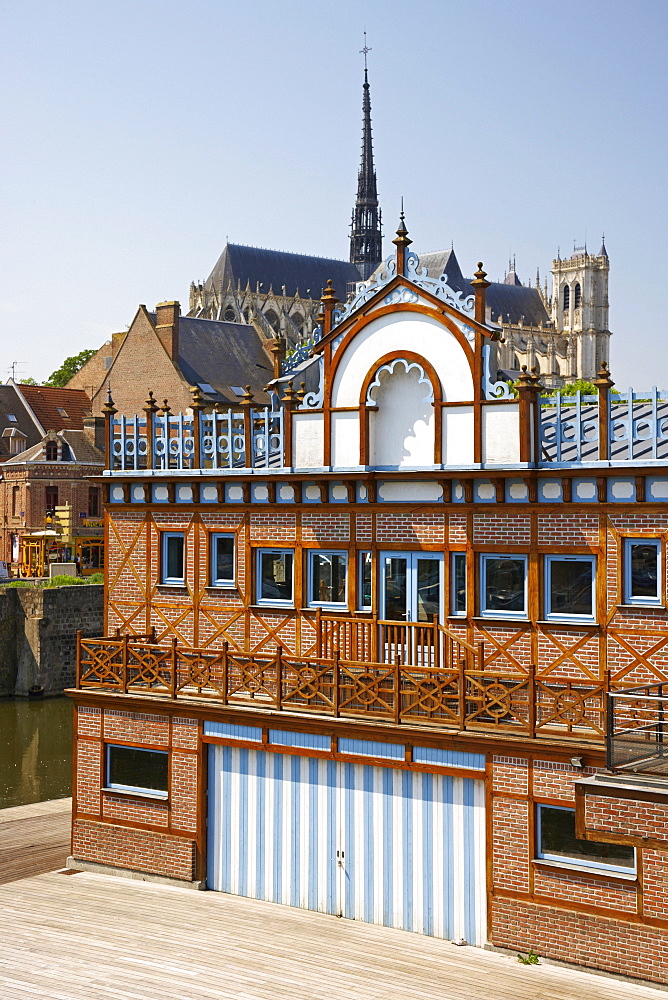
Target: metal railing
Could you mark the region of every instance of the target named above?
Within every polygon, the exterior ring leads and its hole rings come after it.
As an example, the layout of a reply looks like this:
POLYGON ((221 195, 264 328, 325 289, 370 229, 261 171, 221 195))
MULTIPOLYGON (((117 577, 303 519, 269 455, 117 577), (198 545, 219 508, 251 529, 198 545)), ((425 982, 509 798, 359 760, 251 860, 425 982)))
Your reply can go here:
POLYGON ((664 694, 664 684, 653 684, 608 693, 607 706, 607 727, 606 739, 607 765, 609 770, 668 775, 668 693, 664 694))

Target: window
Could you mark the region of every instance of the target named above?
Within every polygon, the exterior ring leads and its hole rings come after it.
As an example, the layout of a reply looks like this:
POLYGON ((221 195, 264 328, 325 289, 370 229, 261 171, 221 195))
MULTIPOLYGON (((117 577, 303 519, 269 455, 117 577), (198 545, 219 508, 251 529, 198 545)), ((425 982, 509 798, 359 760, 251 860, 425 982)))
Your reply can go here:
POLYGON ((660 582, 661 544, 660 539, 635 539, 627 538, 624 542, 624 601, 629 604, 650 605, 659 605, 662 599, 660 582))
POLYGON ((257 563, 257 597, 258 603, 273 604, 293 604, 293 551, 285 549, 277 550, 258 550, 257 563))
POLYGON ((308 601, 309 605, 346 605, 347 552, 321 551, 309 551, 308 558, 308 572, 309 582, 308 601))
POLYGON ((49 512, 55 513, 55 509, 58 504, 58 486, 48 486, 45 490, 45 503, 46 511, 49 512))
POLYGON ((13 423, 17 423, 17 419, 14 414, 8 413, 7 416, 8 421, 13 423))
POLYGON ((235 536, 230 534, 212 534, 210 552, 211 559, 210 580, 212 586, 234 586, 235 580, 235 536))
POLYGON ((359 610, 364 610, 368 611, 372 610, 372 553, 368 551, 363 551, 358 554, 358 602, 359 610))
POLYGON ((480 612, 482 616, 517 618, 527 616, 527 557, 522 555, 503 556, 497 555, 481 555, 481 603, 480 612))
POLYGON ((537 805, 537 833, 538 837, 537 850, 538 857, 547 860, 562 861, 588 867, 622 871, 628 873, 635 873, 635 855, 634 848, 627 845, 611 844, 579 839, 575 835, 575 813, 574 809, 542 805, 537 805))
POLYGON ((184 585, 184 534, 180 532, 163 532, 162 537, 162 568, 161 583, 171 585, 184 585))
POLYGON ((45 455, 45 459, 47 462, 56 461, 58 460, 58 446, 57 442, 53 441, 46 442, 45 455))
POLYGON ((581 287, 579 283, 576 283, 574 290, 574 308, 576 309, 581 306, 581 287))
POLYGON ((99 492, 99 487, 89 487, 88 496, 88 513, 89 517, 99 517, 100 513, 99 492))
POLYGON ((60 416, 65 418, 69 418, 69 416, 66 410, 62 407, 56 407, 56 409, 60 416))
POLYGON ((69 462, 73 461, 70 446, 63 440, 61 448, 61 460, 64 462, 69 462))
POLYGON ((225 322, 235 322, 236 318, 236 314, 232 308, 228 308, 225 312, 224 317, 225 322))
POLYGON ((20 509, 20 486, 12 486, 12 517, 18 517, 20 509))
POLYGON ((580 619, 595 620, 595 558, 587 556, 546 556, 545 561, 545 619, 580 619))
POLYGON ((467 605, 466 582, 466 552, 454 552, 451 556, 451 615, 462 616, 466 615, 467 605))
POLYGON ((570 287, 567 285, 565 285, 563 291, 563 310, 566 311, 569 309, 570 303, 570 287))
POLYGON ((107 745, 107 763, 106 788, 141 792, 166 797, 168 789, 168 756, 167 752, 112 745, 107 745))

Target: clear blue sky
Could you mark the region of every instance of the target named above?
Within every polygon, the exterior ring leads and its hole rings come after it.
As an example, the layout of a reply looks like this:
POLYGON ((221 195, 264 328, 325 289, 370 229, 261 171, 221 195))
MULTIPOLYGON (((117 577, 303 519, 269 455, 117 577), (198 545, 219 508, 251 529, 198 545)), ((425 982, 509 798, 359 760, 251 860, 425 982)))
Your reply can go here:
POLYGON ((511 253, 523 282, 547 272, 558 247, 567 256, 576 240, 597 252, 603 230, 610 257, 611 368, 619 386, 668 385, 666 302, 666 78, 668 0, 585 0, 367 1, 230 0, 0 0, 0 75, 3 96, 0 291, 0 378, 5 382, 11 362, 18 361, 17 376, 46 377, 68 355, 94 347, 131 322, 138 304, 177 298, 186 310, 190 281, 207 277, 227 238, 234 242, 346 258, 348 225, 355 192, 361 126, 362 30, 367 28, 377 175, 389 250, 402 196, 416 252, 454 246, 465 274, 481 259, 491 278, 501 279, 511 253))

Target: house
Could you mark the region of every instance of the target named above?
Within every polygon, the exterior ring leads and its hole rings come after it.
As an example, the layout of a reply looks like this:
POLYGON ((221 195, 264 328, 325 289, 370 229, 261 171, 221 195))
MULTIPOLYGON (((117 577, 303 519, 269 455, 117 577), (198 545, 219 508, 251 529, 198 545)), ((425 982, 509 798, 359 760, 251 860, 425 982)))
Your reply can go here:
POLYGON ((196 387, 186 414, 147 402, 142 419, 119 413, 110 394, 105 405, 105 528, 107 544, 105 636, 78 642, 75 720, 72 868, 143 874, 482 946, 491 945, 666 983, 668 788, 664 779, 663 686, 668 680, 666 577, 668 451, 662 429, 668 397, 655 391, 617 396, 607 367, 601 365, 595 397, 545 396, 538 376, 523 369, 516 397, 493 372, 493 348, 502 331, 488 321, 486 274, 479 264, 468 296, 427 273, 414 252, 402 217, 392 258, 342 307, 330 285, 322 298, 323 320, 312 347, 284 362, 267 406, 247 395, 229 409, 207 409, 196 387), (313 392, 294 388, 306 374, 317 372, 313 392))
POLYGON ((17 384, 10 380, 8 385, 0 387, 0 425, 5 424, 0 445, 0 513, 0 559, 8 563, 13 575, 48 576, 50 562, 71 562, 78 558, 83 574, 88 575, 104 566, 101 489, 86 477, 98 475, 104 466, 104 452, 100 450, 102 425, 90 416, 90 400, 82 390, 17 384))

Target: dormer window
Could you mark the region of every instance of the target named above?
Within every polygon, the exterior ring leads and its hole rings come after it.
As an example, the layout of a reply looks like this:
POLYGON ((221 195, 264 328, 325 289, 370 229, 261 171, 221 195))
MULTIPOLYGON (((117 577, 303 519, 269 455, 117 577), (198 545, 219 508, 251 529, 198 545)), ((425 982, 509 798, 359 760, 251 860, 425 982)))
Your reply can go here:
POLYGON ((53 441, 46 442, 45 455, 45 459, 47 462, 56 461, 58 460, 58 446, 57 442, 53 441))
POLYGON ((570 306, 570 286, 565 284, 563 291, 563 308, 564 312, 568 310, 570 306))
POLYGON ((576 283, 574 290, 574 308, 576 309, 581 306, 581 287, 579 283, 576 283))

